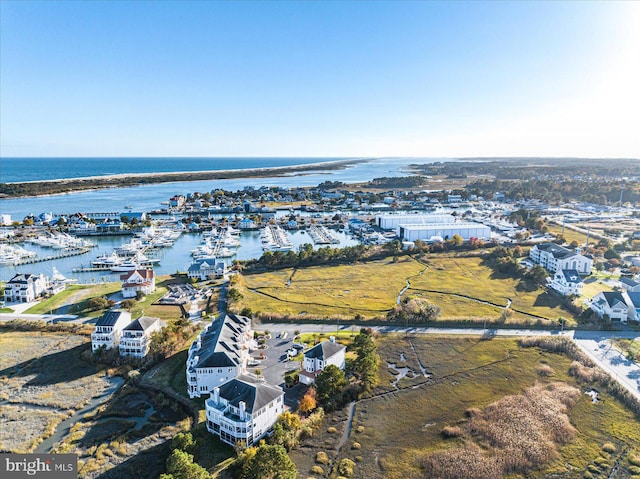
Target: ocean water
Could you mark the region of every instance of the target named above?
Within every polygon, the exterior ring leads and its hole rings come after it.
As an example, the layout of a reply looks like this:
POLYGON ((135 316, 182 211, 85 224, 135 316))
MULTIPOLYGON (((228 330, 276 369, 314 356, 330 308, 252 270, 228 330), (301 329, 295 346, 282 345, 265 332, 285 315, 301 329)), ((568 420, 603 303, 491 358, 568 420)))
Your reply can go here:
POLYGON ((200 171, 261 168, 300 165, 322 162, 343 160, 347 158, 296 158, 292 157, 282 158, 271 157, 257 158, 152 158, 148 157, 140 158, 0 158, 0 183, 11 182, 21 182, 109 175, 127 173, 149 173, 187 171, 200 171))
POLYGON ((430 163, 444 159, 424 158, 382 158, 354 164, 338 170, 328 170, 321 167, 314 171, 296 172, 277 177, 224 179, 162 183, 122 188, 111 188, 40 197, 9 199, 0 199, 0 212, 20 221, 25 217, 32 214, 37 215, 44 212, 51 212, 59 214, 72 214, 76 212, 123 212, 126 206, 131 206, 134 211, 148 211, 164 207, 160 204, 176 194, 185 194, 197 191, 202 192, 218 189, 236 191, 248 186, 256 187, 265 186, 297 187, 314 186, 325 181, 340 181, 346 183, 355 183, 368 181, 378 177, 404 176, 412 174, 408 165, 430 163))

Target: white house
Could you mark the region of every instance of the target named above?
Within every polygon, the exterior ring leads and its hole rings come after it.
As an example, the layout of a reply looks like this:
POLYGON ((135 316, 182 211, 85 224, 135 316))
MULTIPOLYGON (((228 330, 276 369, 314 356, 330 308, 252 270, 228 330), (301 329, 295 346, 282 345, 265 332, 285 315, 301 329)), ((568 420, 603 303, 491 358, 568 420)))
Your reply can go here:
POLYGON ((122 334, 119 343, 119 351, 121 356, 143 357, 148 353, 151 340, 152 333, 160 331, 161 327, 159 318, 142 316, 129 324, 122 330, 122 334))
POLYGON ((201 280, 205 280, 213 278, 222 278, 227 272, 227 267, 223 260, 214 258, 208 258, 195 261, 188 267, 188 278, 196 278, 201 280))
POLYGON ((153 270, 149 269, 136 269, 120 276, 120 278, 122 285, 122 293, 124 298, 129 298, 136 297, 138 291, 140 291, 146 295, 153 293, 155 290, 155 274, 153 270))
POLYGON ((318 344, 304 353, 304 366, 299 376, 300 380, 303 384, 312 384, 317 374, 327 366, 332 364, 343 370, 345 367, 346 347, 335 342, 335 338, 331 337, 329 341, 324 341, 318 344))
POLYGON ((235 445, 237 441, 243 440, 248 447, 257 443, 261 438, 270 433, 279 415, 284 412, 284 393, 281 388, 266 383, 254 376, 242 375, 220 386, 213 388, 210 397, 205 402, 207 429, 227 444, 235 445))
POLYGON ((109 349, 114 347, 118 347, 121 335, 123 330, 131 321, 131 313, 124 311, 106 311, 103 315, 95 324, 95 329, 91 336, 92 344, 92 350, 95 351, 102 347, 109 349))
POLYGON ((640 321, 640 292, 628 292, 623 295, 627 298, 628 314, 628 319, 635 321, 640 321))
POLYGON ((251 229, 255 229, 257 226, 256 222, 250 218, 246 217, 244 218, 238 222, 238 228, 242 230, 251 229))
POLYGON ((212 392, 214 388, 220 386, 245 372, 249 349, 253 341, 250 318, 228 313, 224 319, 215 320, 203 330, 192 344, 189 350, 186 366, 187 383, 189 396, 193 398, 212 392))
POLYGON ((576 270, 568 270, 564 269, 555 272, 550 286, 564 296, 575 295, 581 295, 584 285, 582 279, 576 270))
POLYGON ((579 249, 575 251, 565 248, 554 243, 547 242, 539 245, 535 245, 530 249, 529 256, 535 263, 545 267, 548 271, 553 272, 565 269, 570 270, 575 270, 581 275, 587 275, 591 274, 593 263, 592 259, 580 254, 579 249))
POLYGON ((597 313, 602 318, 605 314, 613 321, 627 322, 629 308, 622 293, 618 292, 599 292, 591 301, 591 309, 597 313))
POLYGON ((45 294, 47 287, 47 282, 45 277, 41 274, 37 275, 29 273, 18 273, 10 280, 5 284, 5 302, 22 302, 24 303, 31 302, 45 294))

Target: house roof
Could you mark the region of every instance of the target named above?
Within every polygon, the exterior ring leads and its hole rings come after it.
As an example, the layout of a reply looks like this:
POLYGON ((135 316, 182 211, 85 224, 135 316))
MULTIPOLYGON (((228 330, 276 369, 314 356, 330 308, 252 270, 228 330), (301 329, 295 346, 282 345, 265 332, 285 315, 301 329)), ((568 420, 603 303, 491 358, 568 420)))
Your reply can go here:
POLYGON ((250 319, 243 316, 239 316, 228 313, 224 319, 214 320, 209 328, 201 337, 201 344, 199 350, 193 354, 198 357, 198 361, 189 369, 201 368, 224 367, 232 367, 240 364, 241 352, 239 342, 244 329, 250 326, 250 319))
POLYGON ((573 269, 566 269, 561 271, 567 283, 576 283, 574 284, 582 283, 582 279, 577 271, 573 269))
POLYGON ((640 285, 640 282, 634 280, 630 278, 624 277, 623 276, 620 280, 621 283, 628 286, 632 288, 636 287, 640 285))
POLYGON ((602 292, 603 298, 611 308, 616 306, 619 302, 625 307, 627 307, 626 301, 620 292, 602 292))
POLYGON ((19 273, 14 275, 14 277, 10 280, 9 280, 8 284, 27 284, 28 282, 33 280, 34 276, 33 274, 29 273, 19 273))
POLYGON ((157 318, 142 316, 132 322, 123 329, 128 330, 145 331, 152 327, 155 323, 159 321, 159 318, 157 318))
POLYGON ((137 269, 126 273, 120 276, 120 281, 127 281, 133 276, 137 274, 144 279, 150 279, 154 278, 154 271, 150 269, 137 269))
POLYGON ((194 261, 189 267, 187 271, 199 271, 202 269, 207 269, 211 268, 216 269, 224 268, 224 261, 213 258, 208 259, 202 259, 194 261))
POLYGON ((317 358, 321 359, 325 361, 346 348, 345 346, 328 340, 325 340, 315 346, 309 350, 304 354, 305 357, 311 359, 317 358))
POLYGON ((126 283, 122 284, 122 288, 133 288, 150 286, 153 284, 149 281, 146 281, 142 283, 126 283))
POLYGON ((252 414, 284 394, 283 390, 279 387, 271 385, 255 377, 247 375, 241 375, 236 378, 220 386, 220 397, 228 401, 231 406, 239 407, 239 402, 244 402, 246 411, 252 414))
POLYGON ((634 309, 635 308, 640 308, 640 292, 628 292, 627 295, 629 298, 634 309))
POLYGON ((544 251, 552 255, 557 259, 564 259, 578 255, 575 251, 570 250, 554 243, 549 242, 547 243, 543 243, 539 245, 536 245, 540 251, 544 251))
POLYGON ((106 311, 103 315, 95 324, 97 326, 114 326, 120 318, 124 315, 129 315, 129 313, 122 311, 106 311))

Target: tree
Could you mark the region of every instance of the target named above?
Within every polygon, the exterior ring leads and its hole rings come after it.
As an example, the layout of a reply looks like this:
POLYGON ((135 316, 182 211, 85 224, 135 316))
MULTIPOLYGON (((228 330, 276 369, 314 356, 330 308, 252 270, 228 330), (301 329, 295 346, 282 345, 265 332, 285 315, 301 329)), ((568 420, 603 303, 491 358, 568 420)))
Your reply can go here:
POLYGON ((334 365, 329 365, 322 370, 316 377, 315 381, 317 397, 321 402, 325 402, 339 395, 345 388, 347 384, 345 373, 336 366, 334 365))
POLYGON ((277 445, 261 445, 257 450, 254 456, 247 461, 246 473, 245 475, 246 479, 295 479, 297 474, 297 470, 295 465, 288 455, 284 447, 277 445))
POLYGON ((107 308, 109 305, 108 300, 104 297, 95 297, 88 300, 87 305, 88 309, 92 311, 96 311, 107 308))
POLYGON ((127 299, 122 302, 122 307, 128 311, 130 311, 134 308, 136 304, 136 300, 134 299, 127 299))
POLYGON ((210 479, 210 475, 204 468, 193 461, 193 455, 179 449, 174 449, 169 456, 166 463, 167 471, 174 479, 210 479))
POLYGON ((303 397, 301 399, 298 405, 298 411, 304 414, 307 414, 314 410, 317 407, 316 392, 314 388, 310 387, 303 397))
POLYGON ((143 300, 145 297, 146 296, 144 292, 139 290, 136 293, 136 300, 139 301, 143 300))
POLYGON ((540 265, 534 265, 525 275, 526 280, 538 285, 543 285, 546 283, 547 273, 544 267, 540 265))
POLYGON ((185 433, 180 433, 173 437, 171 445, 172 449, 179 449, 185 452, 189 453, 193 453, 196 445, 196 443, 190 431, 185 433))

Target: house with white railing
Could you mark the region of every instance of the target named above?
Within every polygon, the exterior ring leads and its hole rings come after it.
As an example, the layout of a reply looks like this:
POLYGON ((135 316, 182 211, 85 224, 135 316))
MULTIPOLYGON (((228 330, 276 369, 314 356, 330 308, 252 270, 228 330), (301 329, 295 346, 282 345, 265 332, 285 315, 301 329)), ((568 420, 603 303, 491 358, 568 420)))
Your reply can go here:
POLYGON ((47 281, 43 274, 38 275, 29 273, 17 273, 6 284, 4 294, 6 302, 21 302, 26 303, 31 302, 45 294, 47 287, 47 281))
POLYGON ((152 334, 161 330, 161 321, 157 318, 143 316, 128 324, 122 331, 119 343, 119 351, 121 356, 129 356, 142 358, 148 353, 152 334))
POLYGON ((582 279, 576 270, 570 270, 564 269, 555 272, 551 285, 552 288, 564 296, 575 295, 581 295, 584 285, 582 279))
POLYGON ((208 431, 218 436, 223 442, 232 445, 241 440, 248 446, 252 446, 266 435, 271 433, 279 415, 284 412, 284 391, 279 387, 271 385, 252 375, 241 375, 219 386, 214 387, 209 398, 205 401, 206 423, 208 431))
POLYGON ((140 291, 146 295, 153 293, 155 290, 155 272, 151 269, 136 269, 121 275, 120 278, 122 286, 122 294, 124 298, 132 298, 137 296, 137 292, 140 291))
POLYGON ((186 370, 188 393, 191 398, 211 393, 215 387, 219 387, 238 376, 246 371, 246 365, 249 354, 249 350, 253 343, 250 318, 229 313, 224 318, 214 319, 198 336, 189 349, 186 370))
POLYGON ((591 303, 591 309, 598 314, 601 319, 606 315, 610 320, 615 321, 627 322, 629 308, 623 294, 619 292, 601 292, 592 298, 591 303))
POLYGON ((110 349, 114 347, 118 347, 121 335, 123 330, 131 321, 131 313, 124 311, 108 311, 96 322, 94 331, 91 335, 92 349, 94 352, 101 348, 110 349))

